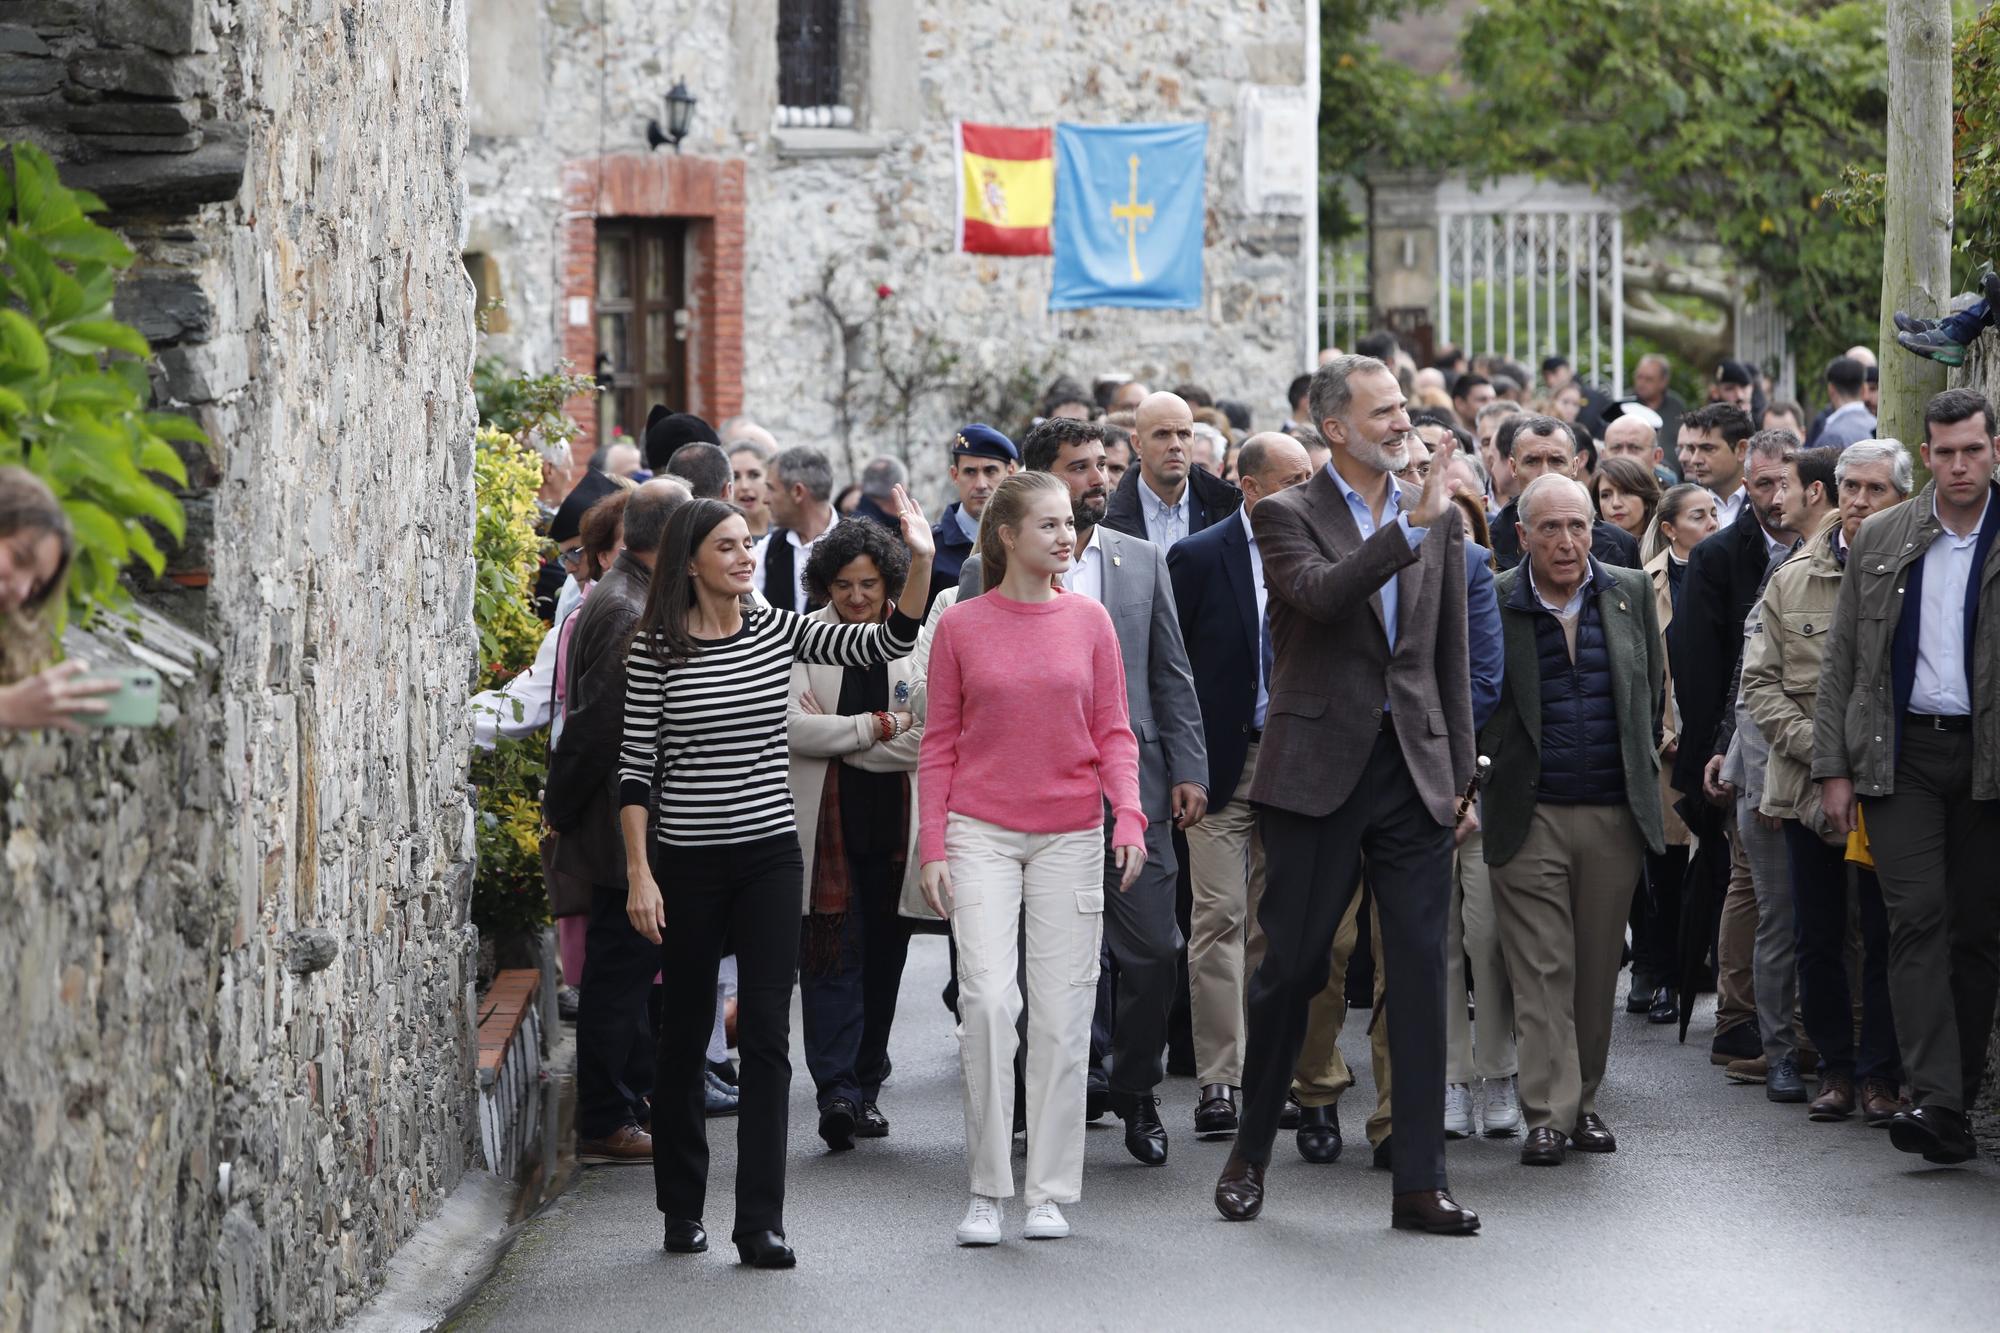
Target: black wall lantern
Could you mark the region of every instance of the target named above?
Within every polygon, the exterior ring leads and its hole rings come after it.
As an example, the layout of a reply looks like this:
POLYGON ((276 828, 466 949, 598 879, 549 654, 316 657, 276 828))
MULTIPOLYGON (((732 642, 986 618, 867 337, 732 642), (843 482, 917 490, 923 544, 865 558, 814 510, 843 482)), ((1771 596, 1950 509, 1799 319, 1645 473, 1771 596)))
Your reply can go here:
POLYGON ((678 79, 665 99, 667 116, 664 130, 658 119, 649 120, 647 134, 648 143, 654 149, 670 143, 678 154, 681 143, 688 135, 697 100, 686 87, 684 79, 678 79))

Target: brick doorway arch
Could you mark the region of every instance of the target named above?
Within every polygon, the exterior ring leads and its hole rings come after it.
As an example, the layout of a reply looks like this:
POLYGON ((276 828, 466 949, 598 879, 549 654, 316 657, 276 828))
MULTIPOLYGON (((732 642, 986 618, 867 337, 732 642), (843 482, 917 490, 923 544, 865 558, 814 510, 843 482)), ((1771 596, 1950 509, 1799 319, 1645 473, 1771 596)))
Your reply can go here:
MULTIPOLYGON (((679 219, 687 221, 687 404, 676 404, 715 423, 742 412, 743 332, 744 163, 740 160, 630 153, 571 160, 563 170, 564 215, 561 319, 563 355, 579 373, 592 373, 599 352, 596 311, 598 222, 602 219, 679 219)), ((594 400, 576 397, 566 409, 580 429, 573 446, 580 464, 599 446, 594 400)))

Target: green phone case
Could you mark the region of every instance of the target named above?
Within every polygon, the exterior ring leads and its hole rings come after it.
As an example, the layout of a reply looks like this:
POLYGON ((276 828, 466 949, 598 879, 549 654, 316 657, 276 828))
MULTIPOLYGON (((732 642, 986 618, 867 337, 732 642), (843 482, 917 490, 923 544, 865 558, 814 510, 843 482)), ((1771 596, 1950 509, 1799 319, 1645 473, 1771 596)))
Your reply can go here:
POLYGON ((76 714, 76 720, 87 725, 103 727, 152 727, 158 724, 162 680, 156 670, 142 667, 106 670, 90 673, 83 680, 117 680, 121 685, 117 692, 101 696, 107 706, 104 712, 95 714, 76 714))

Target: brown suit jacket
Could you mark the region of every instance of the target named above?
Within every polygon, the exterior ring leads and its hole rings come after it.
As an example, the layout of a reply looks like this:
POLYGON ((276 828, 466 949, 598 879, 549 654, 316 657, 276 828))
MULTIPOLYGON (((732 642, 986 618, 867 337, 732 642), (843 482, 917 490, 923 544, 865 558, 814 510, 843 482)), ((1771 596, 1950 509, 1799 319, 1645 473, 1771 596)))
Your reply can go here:
POLYGON ((1475 739, 1471 713, 1464 536, 1459 521, 1439 522, 1413 550, 1400 526, 1388 522, 1364 543, 1338 482, 1323 467, 1309 482, 1256 503, 1251 515, 1266 582, 1274 653, 1266 723, 1250 800, 1313 818, 1333 812, 1352 796, 1378 733, 1384 699, 1390 702, 1404 759, 1428 812, 1444 826, 1454 824, 1456 801, 1473 772, 1475 739), (1398 638, 1390 653, 1378 590, 1392 577, 1398 579, 1398 638))

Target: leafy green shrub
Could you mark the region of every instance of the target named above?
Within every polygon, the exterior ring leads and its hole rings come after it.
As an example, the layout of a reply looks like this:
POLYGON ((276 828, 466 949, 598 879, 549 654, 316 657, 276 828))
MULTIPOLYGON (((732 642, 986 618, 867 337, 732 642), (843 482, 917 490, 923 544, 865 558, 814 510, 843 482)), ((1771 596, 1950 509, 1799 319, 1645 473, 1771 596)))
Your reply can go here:
POLYGON ((63 187, 48 155, 30 145, 11 145, 11 172, 0 171, 0 464, 21 464, 44 479, 60 499, 76 530, 77 552, 68 581, 68 612, 82 619, 130 600, 119 573, 135 559, 157 576, 165 565, 154 527, 178 542, 184 535, 183 507, 162 480, 185 487, 187 474, 172 442, 207 443, 202 431, 182 415, 150 411, 151 391, 145 364, 153 353, 141 334, 112 315, 116 274, 132 264, 134 255, 116 233, 89 219, 105 207, 95 196, 63 187))

